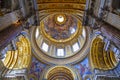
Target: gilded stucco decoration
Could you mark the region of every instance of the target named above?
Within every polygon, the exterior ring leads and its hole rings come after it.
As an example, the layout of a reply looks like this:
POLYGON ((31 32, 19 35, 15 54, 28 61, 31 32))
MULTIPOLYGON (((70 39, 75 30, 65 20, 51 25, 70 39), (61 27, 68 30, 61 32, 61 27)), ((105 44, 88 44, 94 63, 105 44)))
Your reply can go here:
POLYGON ((3 62, 6 68, 11 69, 21 69, 28 68, 30 66, 31 58, 31 49, 29 40, 23 36, 21 36, 20 35, 19 40, 16 44, 17 48, 17 50, 15 50, 7 51, 7 53, 5 59, 4 58, 3 62))
POLYGON ((73 16, 69 15, 63 14, 62 15, 64 19, 64 21, 62 23, 58 21, 57 20, 56 18, 60 15, 62 14, 53 14, 55 15, 51 15, 44 19, 41 23, 41 34, 43 34, 43 36, 44 36, 49 40, 52 42, 57 43, 63 43, 67 44, 65 43, 71 40, 75 37, 77 38, 79 34, 80 36, 82 33, 82 27, 80 21, 73 16))
POLYGON ((58 80, 56 79, 60 80, 58 79, 63 80, 61 79, 70 80, 78 79, 76 77, 76 73, 71 70, 73 69, 66 66, 54 66, 56 67, 52 67, 47 70, 47 72, 45 72, 44 79, 51 80, 58 80))
POLYGON ((90 42, 91 41, 89 38, 90 35, 87 33, 92 32, 82 25, 82 18, 84 13, 86 0, 48 0, 37 0, 37 6, 38 14, 40 22, 39 26, 35 27, 31 29, 31 36, 32 46, 34 49, 34 55, 41 61, 49 64, 50 61, 50 63, 59 64, 65 64, 73 62, 77 63, 77 60, 82 60, 86 55, 87 54, 86 50, 90 46, 86 47, 90 42), (76 57, 78 58, 75 58, 76 57))
POLYGON ((118 63, 115 57, 115 53, 111 50, 107 51, 105 51, 104 46, 105 46, 105 42, 103 42, 103 40, 99 37, 97 37, 93 40, 90 52, 90 56, 91 64, 92 68, 95 68, 103 70, 109 70, 115 68, 118 63))

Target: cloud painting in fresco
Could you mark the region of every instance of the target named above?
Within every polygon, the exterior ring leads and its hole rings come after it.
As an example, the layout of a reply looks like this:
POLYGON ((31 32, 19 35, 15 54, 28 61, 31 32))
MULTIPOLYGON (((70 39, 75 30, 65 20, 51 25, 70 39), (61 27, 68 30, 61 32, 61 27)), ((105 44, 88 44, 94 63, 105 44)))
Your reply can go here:
POLYGON ((86 75, 91 75, 92 74, 89 63, 88 58, 85 58, 83 61, 74 66, 77 70, 81 76, 82 78, 83 80, 86 75))

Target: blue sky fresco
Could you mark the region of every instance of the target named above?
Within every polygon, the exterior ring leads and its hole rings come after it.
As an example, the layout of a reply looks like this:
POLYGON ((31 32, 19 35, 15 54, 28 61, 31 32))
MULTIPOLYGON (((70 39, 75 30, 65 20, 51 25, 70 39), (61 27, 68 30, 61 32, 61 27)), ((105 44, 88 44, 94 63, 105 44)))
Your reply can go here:
MULTIPOLYGON (((77 70, 82 77, 82 80, 84 80, 84 77, 87 75, 91 75, 92 74, 89 63, 88 58, 85 58, 83 61, 75 65, 74 66, 75 70, 76 68, 77 70)), ((29 73, 30 74, 31 74, 37 77, 38 80, 40 77, 40 75, 44 69, 45 69, 46 65, 40 62, 35 58, 33 58, 32 61, 31 67, 29 73)), ((35 80, 31 78, 30 80, 35 80)), ((88 80, 90 80, 89 78, 88 80)))
POLYGON ((83 80, 85 80, 83 78, 87 75, 91 75, 92 74, 89 63, 88 58, 85 58, 83 61, 74 66, 78 71, 82 77, 83 80))
MULTIPOLYGON (((29 73, 31 75, 33 75, 39 80, 40 76, 40 75, 43 71, 45 69, 46 65, 38 61, 36 58, 32 58, 32 62, 29 73)), ((30 80, 35 80, 31 78, 30 78, 30 80)))

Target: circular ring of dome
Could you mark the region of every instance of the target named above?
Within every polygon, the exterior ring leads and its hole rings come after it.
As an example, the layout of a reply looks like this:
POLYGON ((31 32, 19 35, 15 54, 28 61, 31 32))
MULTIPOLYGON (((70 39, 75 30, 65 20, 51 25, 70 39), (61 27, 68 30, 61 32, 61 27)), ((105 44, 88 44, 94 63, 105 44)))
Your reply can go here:
MULTIPOLYGON (((65 27, 66 25, 64 26, 63 24, 62 26, 56 25, 59 27, 54 26, 56 27, 53 28, 49 27, 51 28, 49 29, 48 27, 46 31, 46 26, 44 24, 44 19, 41 21, 40 26, 41 34, 42 34, 45 39, 46 37, 46 39, 51 41, 51 43, 56 44, 56 43, 59 44, 63 43, 64 44, 70 44, 68 43, 72 41, 73 42, 74 41, 75 43, 75 41, 79 34, 80 36, 82 33, 82 28, 84 27, 80 26, 83 24, 79 21, 81 20, 79 20, 74 16, 71 15, 67 17, 73 16, 71 17, 74 18, 69 20, 71 20, 76 19, 77 23, 75 23, 75 28, 73 24, 71 25, 73 26, 68 27, 70 26, 65 27), (65 28, 69 28, 69 32, 68 29, 65 28), (52 29, 52 31, 50 30, 50 29, 52 29)), ((70 22, 71 21, 66 20, 65 19, 67 26, 70 22), (68 23, 66 22, 68 21, 68 23)), ((56 15, 51 18, 57 17, 56 18, 60 16, 58 14, 54 14, 56 15)), ((53 21, 51 20, 47 19, 50 21, 53 21)), ((49 19, 49 16, 48 17, 49 19)), ((64 23, 65 25, 65 22, 64 23)), ((53 24, 52 25, 53 27, 53 24)))
POLYGON ((46 64, 50 64, 48 65, 53 64, 74 64, 84 59, 88 53, 89 47, 92 40, 90 37, 90 30, 87 26, 87 28, 85 28, 86 32, 86 41, 82 48, 80 49, 82 50, 80 50, 75 54, 71 56, 64 58, 57 58, 49 56, 42 51, 39 47, 39 46, 36 41, 35 35, 34 35, 36 32, 36 28, 38 27, 32 27, 31 32, 31 41, 32 43, 31 44, 33 48, 33 53, 36 58, 42 62, 46 64))
MULTIPOLYGON (((38 39, 36 39, 37 44, 41 46, 39 47, 42 52, 47 55, 54 58, 66 58, 72 56, 76 54, 80 51, 84 44, 86 40, 86 36, 85 35, 87 34, 84 33, 84 37, 80 35, 77 40, 77 37, 76 40, 70 43, 68 44, 70 45, 63 45, 65 44, 59 45, 55 44, 57 45, 55 45, 50 42, 49 42, 43 38, 42 37, 38 37, 38 39), (51 49, 51 47, 54 47, 56 49, 51 49), (52 56, 51 54, 52 51, 52 56)), ((82 35, 84 31, 85 33, 85 29, 83 27, 83 30, 82 35)), ((37 33, 38 28, 36 31, 37 33)))

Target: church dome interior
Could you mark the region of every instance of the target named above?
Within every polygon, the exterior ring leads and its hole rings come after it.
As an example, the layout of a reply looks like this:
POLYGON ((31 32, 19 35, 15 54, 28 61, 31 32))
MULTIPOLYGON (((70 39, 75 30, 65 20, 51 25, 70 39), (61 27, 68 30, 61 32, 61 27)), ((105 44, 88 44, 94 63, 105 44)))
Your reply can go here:
POLYGON ((86 39, 87 35, 86 37, 86 32, 85 27, 82 26, 81 21, 74 17, 74 16, 66 14, 62 14, 58 13, 60 14, 49 15, 47 18, 43 19, 40 23, 40 26, 37 27, 34 34, 35 34, 34 37, 35 35, 36 42, 41 51, 49 56, 57 58, 64 58, 69 57, 79 52, 82 47, 84 46, 86 39), (62 23, 57 20, 58 18, 59 17, 63 17, 63 19, 64 19, 62 23))
POLYGON ((0 80, 120 80, 120 0, 0 0, 0 80))

